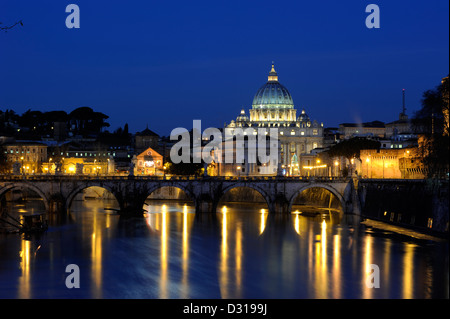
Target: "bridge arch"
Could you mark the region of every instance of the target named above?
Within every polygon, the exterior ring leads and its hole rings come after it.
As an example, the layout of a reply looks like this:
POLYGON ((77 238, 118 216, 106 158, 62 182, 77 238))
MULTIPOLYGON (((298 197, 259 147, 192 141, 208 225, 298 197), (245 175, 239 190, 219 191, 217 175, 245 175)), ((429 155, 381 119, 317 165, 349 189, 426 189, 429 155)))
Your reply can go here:
POLYGON ((331 193, 337 198, 340 203, 342 211, 346 213, 346 203, 344 198, 342 194, 337 190, 333 187, 327 184, 321 183, 312 183, 303 186, 294 192, 289 201, 289 212, 292 212, 292 208, 297 197, 304 191, 311 188, 320 188, 328 190, 331 193))
POLYGON ((19 183, 10 184, 5 186, 0 189, 0 198, 5 195, 8 191, 11 191, 17 189, 22 189, 24 188, 32 191, 38 194, 43 200, 44 205, 47 212, 49 211, 49 207, 50 207, 49 203, 49 199, 39 188, 35 186, 30 183, 19 182, 19 183))
POLYGON ((146 194, 145 199, 147 199, 155 193, 155 192, 164 188, 168 188, 170 187, 178 189, 184 192, 187 198, 195 204, 196 199, 194 195, 188 188, 183 186, 184 185, 176 184, 171 184, 169 185, 158 185, 151 187, 147 192, 147 196, 146 194))
POLYGON ((70 207, 76 195, 80 193, 84 190, 91 187, 97 187, 105 189, 113 195, 119 206, 119 209, 123 207, 122 203, 120 200, 121 197, 116 194, 114 190, 110 187, 108 185, 102 184, 93 183, 90 183, 86 184, 80 185, 76 187, 70 192, 65 201, 65 212, 69 212, 70 207))
POLYGON ((160 205, 160 203, 152 203, 153 200, 158 201, 172 200, 179 201, 183 201, 187 206, 191 206, 196 207, 196 198, 189 188, 182 186, 184 185, 174 184, 170 183, 165 185, 155 185, 149 188, 144 194, 143 198, 142 203, 138 203, 139 207, 147 207, 143 209, 149 211, 148 209, 154 205, 160 205), (157 194, 159 190, 162 194, 157 194))
POLYGON ((251 189, 255 191, 261 195, 264 200, 264 201, 267 206, 268 210, 270 210, 272 204, 269 196, 265 190, 258 186, 253 184, 243 183, 238 183, 240 182, 233 184, 229 185, 222 189, 222 190, 219 195, 216 199, 213 208, 213 212, 216 212, 218 206, 220 202, 227 193, 233 189, 238 188, 246 188, 251 189))

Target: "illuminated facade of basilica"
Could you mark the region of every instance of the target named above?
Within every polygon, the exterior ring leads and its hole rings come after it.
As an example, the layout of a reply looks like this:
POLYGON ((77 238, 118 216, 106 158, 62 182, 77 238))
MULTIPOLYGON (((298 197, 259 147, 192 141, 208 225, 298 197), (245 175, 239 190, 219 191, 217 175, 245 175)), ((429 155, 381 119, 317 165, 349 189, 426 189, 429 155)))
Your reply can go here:
MULTIPOLYGON (((323 123, 319 123, 315 120, 310 119, 303 109, 298 117, 291 94, 278 80, 278 76, 273 64, 268 76, 268 81, 257 91, 253 99, 252 107, 249 111, 249 117, 243 108, 236 120, 232 120, 226 127, 230 129, 237 128, 254 128, 256 133, 259 128, 267 129, 266 133, 271 128, 277 128, 279 137, 279 162, 270 164, 271 167, 250 167, 245 171, 243 175, 275 175, 280 173, 291 176, 300 175, 308 175, 308 168, 316 164, 312 150, 322 148, 323 144, 323 123)), ((224 171, 219 175, 227 175, 224 171)))

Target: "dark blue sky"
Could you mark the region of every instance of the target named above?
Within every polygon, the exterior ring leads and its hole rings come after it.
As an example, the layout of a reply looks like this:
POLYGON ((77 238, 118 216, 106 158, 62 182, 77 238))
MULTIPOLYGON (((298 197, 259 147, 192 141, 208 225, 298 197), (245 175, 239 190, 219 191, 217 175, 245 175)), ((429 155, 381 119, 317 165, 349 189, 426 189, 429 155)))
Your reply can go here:
POLYGON ((192 128, 192 119, 201 119, 204 126, 221 126, 238 115, 243 106, 248 112, 257 89, 264 84, 273 60, 282 84, 288 88, 299 111, 304 108, 310 117, 332 127, 344 122, 380 120, 388 122, 397 119, 402 104, 401 89, 405 88, 408 115, 420 108, 420 99, 425 90, 434 88, 449 71, 449 0, 418 1, 410 0, 330 1, 264 1, 218 1, 94 1, 90 0, 40 1, 1 0, 0 5, 0 21, 9 25, 22 18, 25 27, 17 27, 7 33, 0 33, 0 110, 12 109, 21 114, 28 109, 45 111, 62 109, 68 112, 80 106, 89 106, 110 116, 111 130, 128 123, 132 132, 143 130, 147 126, 161 135, 168 135, 174 127, 192 128), (365 25, 365 6, 371 3, 379 4, 381 12, 381 29, 367 29, 365 25), (79 4, 81 14, 81 29, 67 29, 65 7, 71 3, 79 4))

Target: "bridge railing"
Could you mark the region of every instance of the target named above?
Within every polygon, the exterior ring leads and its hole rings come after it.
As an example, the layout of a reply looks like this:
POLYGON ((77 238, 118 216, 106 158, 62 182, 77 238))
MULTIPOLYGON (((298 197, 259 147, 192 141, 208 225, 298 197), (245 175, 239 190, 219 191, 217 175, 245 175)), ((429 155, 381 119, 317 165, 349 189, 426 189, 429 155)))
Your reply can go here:
POLYGON ((339 177, 333 177, 323 176, 319 177, 303 176, 221 176, 205 176, 178 176, 174 175, 158 176, 137 176, 105 174, 91 175, 70 175, 64 174, 58 175, 42 174, 16 175, 7 174, 3 175, 0 175, 0 181, 34 181, 57 180, 156 180, 189 181, 211 180, 224 181, 260 181, 271 181, 296 182, 300 181, 311 182, 344 182, 349 180, 349 178, 339 177))

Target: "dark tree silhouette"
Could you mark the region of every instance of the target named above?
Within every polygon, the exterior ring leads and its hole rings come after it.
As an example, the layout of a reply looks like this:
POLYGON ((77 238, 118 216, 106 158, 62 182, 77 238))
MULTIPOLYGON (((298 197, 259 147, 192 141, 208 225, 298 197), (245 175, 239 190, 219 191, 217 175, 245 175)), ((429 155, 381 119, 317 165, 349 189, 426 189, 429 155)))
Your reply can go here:
POLYGON ((427 169, 428 177, 448 178, 449 166, 449 121, 448 115, 449 105, 449 101, 448 97, 449 91, 449 83, 447 76, 435 89, 424 91, 422 101, 422 108, 416 112, 412 120, 413 130, 419 137, 419 151, 422 158, 422 162, 427 169))
POLYGON ((334 145, 329 149, 328 153, 329 157, 338 157, 342 156, 348 159, 350 162, 352 158, 360 158, 360 151, 363 149, 379 149, 381 145, 381 142, 365 138, 355 137, 350 139, 346 140, 334 145))

